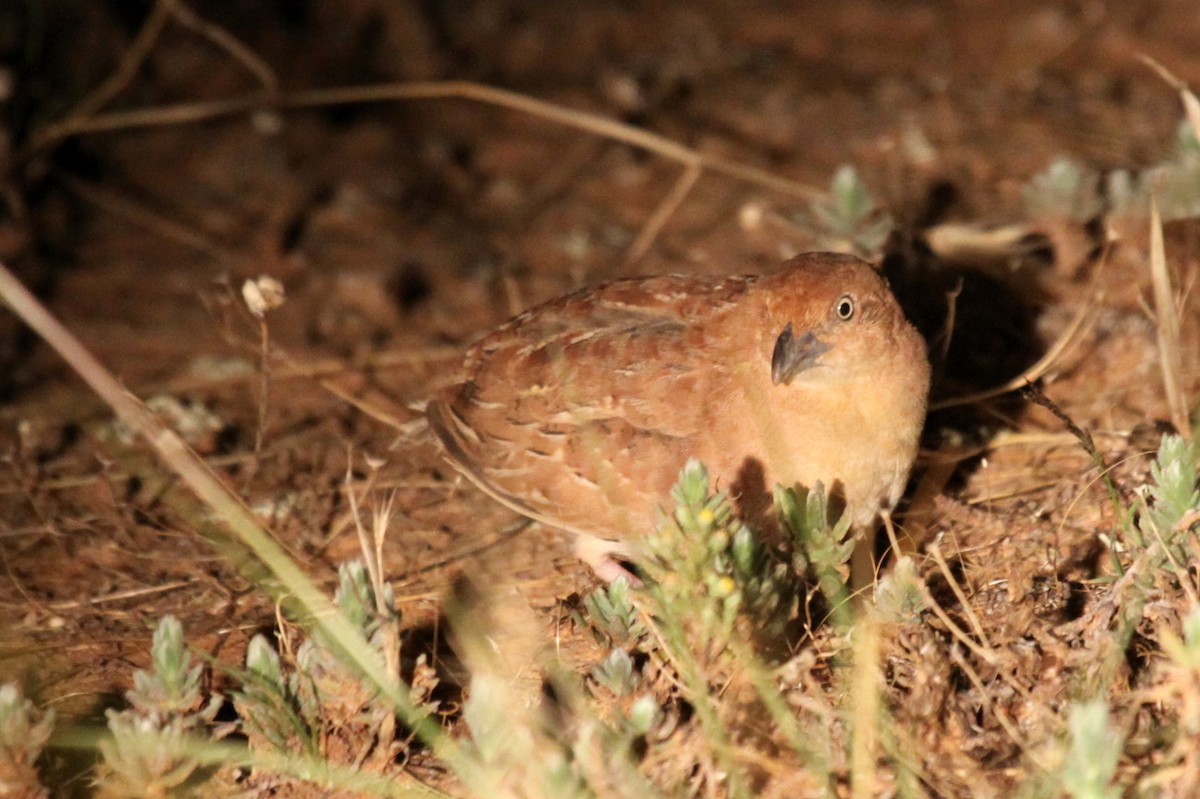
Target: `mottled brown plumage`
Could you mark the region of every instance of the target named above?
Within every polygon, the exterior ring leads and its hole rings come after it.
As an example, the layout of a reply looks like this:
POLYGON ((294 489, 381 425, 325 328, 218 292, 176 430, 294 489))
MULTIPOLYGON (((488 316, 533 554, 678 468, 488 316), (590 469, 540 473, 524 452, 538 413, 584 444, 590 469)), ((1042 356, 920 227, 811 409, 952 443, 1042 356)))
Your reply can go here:
POLYGON ((668 491, 689 457, 702 459, 718 487, 730 491, 745 518, 768 524, 772 486, 821 482, 841 496, 859 529, 866 530, 899 499, 915 455, 924 417, 930 373, 923 340, 906 320, 885 283, 869 265, 848 256, 807 253, 767 276, 708 278, 668 276, 615 281, 562 297, 527 311, 475 343, 465 357, 465 381, 443 390, 427 409, 428 418, 454 466, 492 496, 523 514, 577 534, 577 552, 604 574, 606 553, 629 553, 656 521, 656 508, 668 502, 668 491))

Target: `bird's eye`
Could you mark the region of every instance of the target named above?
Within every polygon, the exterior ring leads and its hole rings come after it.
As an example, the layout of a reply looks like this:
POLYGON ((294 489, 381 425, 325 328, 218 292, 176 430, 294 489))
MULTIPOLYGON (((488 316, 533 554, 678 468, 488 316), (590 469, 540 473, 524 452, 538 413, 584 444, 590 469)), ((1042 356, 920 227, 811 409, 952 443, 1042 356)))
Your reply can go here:
POLYGON ((835 311, 839 319, 845 321, 851 319, 855 310, 855 306, 853 298, 849 295, 843 295, 837 302, 835 306, 835 311))

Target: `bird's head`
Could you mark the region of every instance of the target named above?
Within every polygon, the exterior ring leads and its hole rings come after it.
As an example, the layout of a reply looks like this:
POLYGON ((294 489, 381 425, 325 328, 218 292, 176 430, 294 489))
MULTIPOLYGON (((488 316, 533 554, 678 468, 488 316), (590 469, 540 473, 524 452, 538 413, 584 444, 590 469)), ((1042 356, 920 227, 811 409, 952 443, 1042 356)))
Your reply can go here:
POLYGON ((774 336, 770 363, 772 384, 787 385, 799 380, 834 381, 875 374, 882 378, 889 369, 918 361, 927 365, 924 341, 907 320, 883 278, 868 264, 854 257, 829 254, 806 254, 793 259, 782 270, 764 281, 767 294, 767 315, 774 325, 769 334, 774 336))

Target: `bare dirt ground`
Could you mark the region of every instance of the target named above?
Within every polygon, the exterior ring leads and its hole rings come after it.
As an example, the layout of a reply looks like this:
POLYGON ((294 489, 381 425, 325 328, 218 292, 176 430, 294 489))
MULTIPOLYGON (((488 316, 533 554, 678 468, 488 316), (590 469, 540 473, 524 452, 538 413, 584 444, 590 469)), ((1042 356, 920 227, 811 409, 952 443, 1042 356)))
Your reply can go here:
MULTIPOLYGON (((888 639, 895 715, 927 749, 923 788, 931 796, 1002 796, 1021 779, 1020 745, 1002 714, 1032 739, 1040 721, 1021 709, 1059 707, 1081 665, 1072 658, 1079 637, 1107 634, 1087 612, 1094 583, 1109 567, 1102 538, 1120 525, 1094 462, 1055 414, 1013 393, 942 407, 938 403, 1004 384, 1033 365, 1081 318, 1079 333, 1041 376, 1041 387, 1094 441, 1130 502, 1170 417, 1162 386, 1142 221, 1105 249, 1103 231, 1065 214, 1032 214, 1022 187, 1060 155, 1099 171, 1145 168, 1169 157, 1182 114, 1177 94, 1138 59, 1147 53, 1193 86, 1200 85, 1200 16, 1193 2, 849 2, 845 3, 389 2, 254 3, 195 2, 192 17, 170 18, 98 114, 252 95, 264 73, 285 91, 380 82, 469 79, 626 122, 703 153, 823 190, 839 165, 852 162, 896 226, 882 262, 910 315, 931 341, 936 387, 904 524, 947 560, 994 649, 1008 654, 984 683, 1015 679, 1030 693, 996 698, 951 669, 941 634, 917 627, 888 639), (951 223, 1027 225, 1037 245, 1022 257, 949 258, 927 236, 951 223), (202 22, 238 39, 254 59, 238 58, 202 22)), ((407 628, 435 639, 441 598, 463 571, 482 568, 513 583, 568 666, 583 671, 604 653, 566 618, 595 580, 551 532, 507 533, 518 519, 451 475, 419 420, 418 404, 454 378, 466 343, 524 308, 586 284, 626 274, 756 272, 826 242, 792 221, 807 199, 706 169, 639 258, 629 254, 683 172, 677 161, 535 115, 450 97, 234 113, 187 121, 116 119, 111 129, 38 139, 135 53, 150 4, 13 2, 0 6, 0 256, 138 397, 169 397, 212 416, 191 442, 257 511, 305 569, 329 587, 338 564, 358 553, 343 478, 397 493, 385 560, 407 628), (261 428, 260 331, 239 300, 242 281, 262 274, 282 280, 288 300, 268 317, 273 367, 261 428)), ((128 688, 133 668, 146 666, 153 622, 175 613, 194 646, 236 663, 251 635, 276 624, 273 605, 234 572, 164 498, 173 488, 116 447, 110 413, 49 350, 5 312, 0 321, 0 676, 22 681, 67 719, 93 719, 128 688)), ((1167 226, 1168 261, 1186 298, 1200 266, 1198 231, 1183 220, 1167 226)), ((1195 302, 1184 303, 1185 387, 1195 397, 1195 302)), ((1130 691, 1144 662, 1129 654, 1130 691)))

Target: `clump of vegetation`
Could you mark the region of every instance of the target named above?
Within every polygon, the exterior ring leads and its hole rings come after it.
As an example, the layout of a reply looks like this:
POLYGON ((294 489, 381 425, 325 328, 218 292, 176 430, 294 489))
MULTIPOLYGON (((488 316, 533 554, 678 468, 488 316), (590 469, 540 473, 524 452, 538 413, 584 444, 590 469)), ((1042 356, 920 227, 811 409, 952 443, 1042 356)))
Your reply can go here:
POLYGON ((799 575, 811 574, 830 605, 836 621, 844 624, 849 622, 849 590, 843 575, 855 547, 848 517, 844 516, 835 523, 830 524, 828 500, 821 484, 817 483, 811 490, 776 487, 775 500, 792 540, 792 563, 794 572, 799 575))
MULTIPOLYGON (((651 672, 668 673, 667 685, 680 687, 680 696, 694 712, 704 749, 696 754, 696 768, 710 780, 720 773, 721 784, 708 787, 735 796, 751 796, 746 768, 728 756, 735 744, 729 714, 738 712, 738 705, 722 698, 727 690, 740 694, 770 720, 779 744, 801 758, 819 783, 830 784, 827 743, 807 737, 779 682, 791 639, 800 604, 808 591, 805 576, 810 570, 823 575, 830 604, 844 600, 848 590, 841 576, 853 542, 847 542, 848 523, 829 524, 826 497, 820 487, 804 493, 781 489, 776 495, 791 535, 790 547, 767 546, 758 534, 736 517, 726 494, 712 492, 705 466, 693 460, 684 467, 671 495, 675 503, 646 542, 642 566, 645 584, 633 589, 622 579, 584 599, 589 621, 602 641, 619 645, 591 672, 594 680, 620 697, 656 681, 637 670, 640 662, 651 672)), ((650 694, 641 695, 642 711, 631 718, 650 713, 650 694)), ((645 729, 645 724, 631 720, 626 729, 645 729)), ((657 708, 661 715, 667 699, 659 694, 657 708)))
POLYGON ((194 665, 184 643, 182 626, 176 618, 168 615, 161 619, 153 635, 151 671, 135 671, 133 689, 125 694, 131 708, 124 710, 110 710, 107 714, 110 737, 99 742, 99 749, 103 759, 96 780, 101 796, 116 799, 140 797, 187 797, 196 795, 214 770, 186 752, 189 737, 205 738, 220 706, 220 697, 214 697, 205 705, 201 690, 201 664, 194 665))
POLYGON ((707 469, 695 459, 685 466, 671 494, 675 509, 661 520, 656 532, 647 539, 643 565, 651 581, 646 589, 656 609, 690 608, 689 618, 681 621, 684 628, 681 632, 696 651, 710 650, 714 657, 729 639, 739 612, 744 612, 753 626, 775 637, 782 632, 781 625, 791 613, 788 600, 795 599, 789 566, 762 545, 756 534, 734 516, 732 507, 725 493, 710 493, 707 469))
MULTIPOLYGON (((269 640, 260 634, 252 639, 247 650, 246 669, 241 675, 244 687, 234 695, 234 703, 252 748, 265 748, 283 753, 301 752, 307 755, 329 757, 339 762, 355 762, 377 745, 389 746, 388 733, 397 712, 371 682, 361 676, 341 658, 333 646, 318 631, 305 639, 296 651, 293 664, 286 668, 269 640)), ((390 586, 385 586, 386 595, 379 602, 363 561, 357 560, 341 564, 335 600, 338 610, 371 646, 374 656, 384 663, 385 627, 397 621, 390 586)), ((421 707, 426 716, 437 708, 432 703, 421 707)))
POLYGON ((1072 799, 1119 799, 1123 792, 1113 784, 1124 743, 1124 736, 1114 727, 1108 707, 1103 701, 1093 700, 1072 707, 1068 718, 1069 746, 1060 773, 1061 786, 1072 799))
POLYGON ((818 249, 864 256, 873 255, 881 250, 893 226, 893 219, 875 203, 866 185, 853 165, 846 164, 839 167, 831 179, 828 198, 810 202, 808 213, 799 215, 795 222, 810 235, 818 249))
POLYGON ((39 799, 49 795, 40 782, 36 763, 54 728, 55 715, 53 710, 42 712, 26 697, 15 683, 0 684, 0 796, 28 797, 28 799, 39 799))
MULTIPOLYGON (((844 575, 852 544, 845 521, 831 522, 825 492, 777 489, 776 498, 789 538, 782 547, 769 546, 736 517, 726 495, 712 492, 704 466, 690 461, 672 492, 673 505, 647 543, 638 583, 620 579, 584 598, 582 616, 608 652, 582 676, 549 668, 550 703, 529 704, 505 677, 473 669, 460 716, 470 737, 449 765, 471 795, 558 797, 687 795, 755 796, 757 766, 743 754, 751 749, 796 772, 801 795, 867 794, 887 784, 900 795, 918 795, 922 758, 908 750, 907 731, 894 717, 884 668, 900 668, 900 650, 886 641, 898 632, 947 649, 965 670, 969 665, 951 634, 930 630, 931 592, 912 558, 901 558, 877 587, 874 600, 849 601, 844 575), (814 585, 824 598, 828 623, 806 631, 812 640, 794 649, 767 646, 792 640, 801 605, 812 606, 814 585)), ((272 754, 289 775, 327 783, 341 767, 340 783, 376 796, 392 792, 387 780, 369 782, 355 776, 374 752, 384 767, 394 753, 383 733, 397 710, 316 632, 293 651, 283 636, 281 650, 263 635, 252 640, 233 700, 250 752, 272 754)), ((103 796, 195 796, 219 760, 188 755, 211 736, 217 698, 205 703, 178 622, 168 616, 155 632, 152 671, 137 673, 128 711, 111 711, 98 780, 103 796)), ((1193 548, 1200 503, 1195 444, 1167 435, 1119 546, 1126 574, 1102 589, 1120 599, 1097 607, 1119 606, 1115 652, 1122 655, 1150 600, 1163 595, 1163 574, 1188 579, 1180 567, 1193 548)), ((1119 767, 1130 746, 1105 698, 1114 673, 1078 685, 1086 699, 1053 713, 1061 725, 1031 757, 1021 795, 1108 799, 1121 795, 1119 767)), ((1144 697, 1169 709, 1159 747, 1164 765, 1140 780, 1148 791, 1179 773, 1200 773, 1195 743, 1199 738, 1200 609, 1191 612, 1179 637, 1163 625, 1159 679, 1144 697)), ((384 660, 385 626, 396 620, 391 594, 379 597, 363 563, 355 561, 339 568, 338 610, 384 660)), ((0 690, 0 735, 8 753, 21 738, 28 747, 8 760, 30 767, 50 727, 7 688, 0 690)), ((412 704, 428 715, 440 708, 427 694, 433 678, 412 689, 412 704)), ((460 646, 489 648, 485 629, 460 646)), ((955 624, 943 609, 932 606, 943 624, 955 624)))
POLYGON ((1079 222, 1087 222, 1099 216, 1105 210, 1105 202, 1099 191, 1100 174, 1072 158, 1059 157, 1054 159, 1044 171, 1035 175, 1023 189, 1022 194, 1028 214, 1034 218, 1054 218, 1063 217, 1079 222))
POLYGON ((1184 119, 1179 126, 1172 152, 1164 162, 1140 171, 1117 169, 1108 174, 1105 184, 1105 192, 1109 208, 1115 216, 1147 217, 1149 213, 1149 200, 1151 193, 1155 193, 1163 221, 1169 221, 1200 216, 1200 144, 1190 123, 1184 119))
POLYGON ((1179 126, 1174 147, 1165 161, 1141 170, 1115 169, 1104 175, 1070 157, 1056 157, 1044 170, 1033 177, 1022 190, 1026 213, 1033 219, 1068 219, 1077 223, 1085 223, 1102 216, 1117 220, 1134 218, 1141 225, 1149 215, 1151 193, 1155 195, 1163 221, 1200 217, 1200 144, 1191 125, 1185 119, 1179 126))

